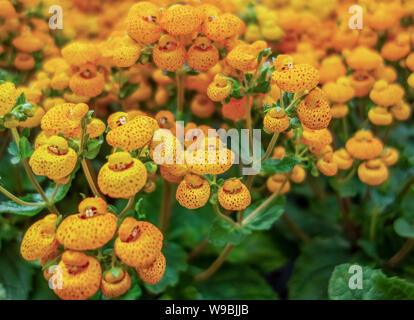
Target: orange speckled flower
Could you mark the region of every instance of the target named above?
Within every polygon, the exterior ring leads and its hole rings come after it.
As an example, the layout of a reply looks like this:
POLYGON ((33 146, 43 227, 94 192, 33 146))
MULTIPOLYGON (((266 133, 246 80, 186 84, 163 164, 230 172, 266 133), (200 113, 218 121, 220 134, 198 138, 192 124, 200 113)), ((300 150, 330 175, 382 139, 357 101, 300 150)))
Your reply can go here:
POLYGON ((76 66, 81 66, 87 64, 96 64, 100 57, 99 51, 95 44, 83 42, 72 42, 64 47, 61 52, 64 59, 70 64, 76 66))
POLYGON ((312 153, 316 154, 320 154, 320 153, 325 146, 331 144, 333 140, 332 135, 328 129, 314 130, 308 128, 304 126, 304 128, 302 136, 302 140, 305 145, 309 148, 312 153))
POLYGON ((55 57, 44 61, 43 66, 43 70, 48 73, 51 74, 55 74, 64 72, 68 72, 70 70, 70 66, 69 65, 64 58, 60 57, 55 57))
POLYGON ((332 152, 328 152, 323 155, 317 162, 317 167, 319 171, 323 174, 327 176, 335 176, 338 170, 338 166, 337 164, 333 159, 333 154, 332 152))
POLYGON ((177 189, 176 194, 176 198, 180 205, 188 209, 196 209, 204 206, 207 202, 210 196, 210 186, 208 182, 204 179, 197 175, 191 174, 187 174, 184 178, 180 183, 177 189))
POLYGON ((373 102, 381 106, 387 107, 396 104, 401 101, 404 95, 404 89, 400 85, 396 84, 389 84, 384 80, 380 80, 375 83, 373 88, 370 93, 370 97, 373 102))
POLYGON ((188 53, 187 61, 189 66, 194 69, 203 72, 207 71, 211 68, 216 65, 219 59, 219 54, 218 50, 211 42, 208 38, 204 37, 200 37, 195 40, 193 45, 189 48, 188 53))
POLYGON ((78 72, 73 75, 70 79, 69 84, 70 89, 77 95, 87 97, 93 97, 97 96, 102 93, 105 85, 105 80, 102 74, 96 70, 95 66, 89 64, 82 66, 78 72))
POLYGON ((260 50, 258 50, 252 45, 242 43, 230 51, 226 56, 226 60, 230 66, 238 70, 245 72, 254 71, 257 67, 257 55, 260 50))
POLYGON ((352 157, 363 160, 367 160, 372 159, 380 155, 383 149, 383 145, 381 141, 377 138, 373 136, 372 132, 369 130, 360 130, 355 133, 354 137, 350 138, 346 143, 346 149, 352 157))
POLYGON ((171 183, 180 183, 183 177, 180 175, 175 175, 171 173, 168 167, 164 166, 160 166, 160 173, 162 177, 162 178, 171 183))
POLYGON ((147 178, 147 172, 145 166, 140 160, 132 158, 128 152, 118 152, 110 155, 107 161, 100 170, 98 176, 98 183, 99 187, 103 193, 113 198, 130 198, 140 191, 145 185, 147 178))
POLYGON ((289 56, 279 55, 275 61, 275 66, 276 70, 272 75, 272 81, 275 82, 280 89, 286 92, 295 93, 306 90, 310 90, 314 88, 318 84, 319 80, 319 72, 312 66, 308 64, 303 64, 293 65, 292 60, 289 56))
POLYGON ((131 279, 127 271, 121 269, 116 277, 109 271, 105 273, 102 279, 101 286, 101 290, 103 295, 108 298, 113 298, 118 297, 126 293, 130 289, 131 285, 131 279))
POLYGON ((370 109, 368 113, 368 117, 371 122, 376 125, 389 125, 391 124, 393 119, 392 115, 388 110, 386 107, 378 106, 375 107, 370 109))
POLYGON ((331 110, 332 118, 341 118, 345 117, 348 113, 349 112, 349 108, 348 105, 344 104, 334 104, 331 106, 331 110))
POLYGON ((331 101, 335 103, 344 103, 353 98, 355 94, 355 89, 352 87, 350 79, 346 77, 339 77, 336 82, 328 82, 323 86, 323 90, 326 94, 327 98, 331 101))
POLYGON ((290 178, 292 182, 299 184, 303 182, 305 180, 306 176, 306 171, 303 167, 299 165, 295 165, 292 171, 290 178))
POLYGON ((113 59, 115 66, 120 67, 130 67, 134 65, 137 61, 140 56, 141 51, 141 47, 138 45, 124 45, 114 49, 113 59))
POLYGON ((147 1, 143 1, 135 4, 129 9, 126 25, 127 23, 127 31, 129 36, 138 42, 147 43, 147 44, 156 42, 160 37, 162 30, 161 26, 158 25, 161 16, 159 8, 154 4, 147 1))
POLYGON ((381 160, 386 164, 384 165, 391 166, 398 162, 399 156, 399 154, 397 149, 390 147, 386 147, 383 151, 381 155, 381 160))
POLYGON ((31 102, 31 103, 35 104, 39 103, 42 97, 42 92, 41 90, 27 87, 18 87, 17 90, 18 95, 21 95, 19 94, 24 93, 27 101, 31 102))
POLYGON ((2 0, 1 2, 0 0, 0 17, 7 19, 12 18, 16 15, 16 11, 13 5, 10 1, 6 0, 2 0))
MULTIPOLYGON (((223 147, 218 143, 216 138, 204 138, 204 145, 198 143, 194 146, 199 149, 195 149, 195 150, 191 148, 186 150, 185 155, 185 159, 188 169, 192 172, 199 175, 210 174, 220 174, 225 172, 231 167, 234 162, 234 158, 235 156, 232 150, 223 147)), ((193 143, 192 147, 195 145, 193 143)))
POLYGON ((167 31, 170 34, 174 36, 185 35, 191 34, 198 31, 200 27, 202 22, 203 14, 201 10, 196 7, 185 5, 176 4, 171 6, 167 9, 163 11, 161 16, 160 23, 161 27, 167 31))
POLYGON ((163 70, 174 72, 180 69, 184 64, 186 62, 187 54, 184 46, 171 36, 167 35, 163 35, 160 39, 157 46, 153 51, 153 60, 156 66, 163 70))
POLYGON ((340 57, 336 55, 325 58, 323 61, 319 69, 320 79, 319 83, 323 84, 334 81, 340 77, 346 75, 346 68, 342 61, 340 57))
POLYGON ((193 99, 191 103, 191 110, 194 115, 200 118, 207 118, 211 116, 214 112, 215 110, 215 106, 213 102, 204 94, 197 94, 193 99))
POLYGON ((65 251, 62 256, 62 260, 58 264, 59 268, 55 268, 56 279, 61 279, 62 283, 61 286, 57 285, 53 291, 62 299, 67 300, 83 300, 92 296, 96 293, 100 286, 102 273, 100 264, 99 264, 98 260, 81 252, 71 251, 65 251))
POLYGON ((372 11, 368 11, 365 16, 366 22, 371 28, 377 31, 383 31, 389 29, 397 23, 398 23, 398 21, 397 17, 392 14, 390 14, 389 10, 383 6, 379 7, 372 11))
POLYGON ((12 42, 14 47, 18 50, 25 53, 30 53, 41 50, 44 44, 42 40, 35 36, 29 31, 30 32, 25 32, 21 35, 15 38, 14 38, 12 42))
POLYGON ((98 137, 102 134, 103 134, 106 128, 106 126, 104 122, 102 120, 95 118, 87 125, 87 135, 88 133, 90 138, 94 138, 98 137))
POLYGON ((273 193, 276 192, 279 194, 283 194, 287 193, 290 189, 290 183, 287 178, 286 174, 275 174, 273 175, 267 179, 266 184, 268 190, 273 193))
MULTIPOLYGON (((234 121, 238 121, 244 119, 246 115, 247 107, 247 99, 245 95, 241 99, 237 99, 232 97, 228 103, 222 105, 222 115, 225 117, 234 121)), ((248 107, 251 107, 252 101, 250 101, 250 106, 248 107)))
POLYGON ((0 84, 0 116, 2 116, 8 113, 12 109, 15 104, 18 97, 18 93, 16 90, 14 83, 10 82, 7 82, 0 84))
POLYGON ((404 101, 402 100, 390 108, 390 111, 392 115, 396 120, 403 121, 408 119, 411 115, 411 107, 404 101))
POLYGON ((411 53, 407 56, 406 61, 406 65, 413 73, 414 71, 414 52, 412 53, 411 53))
POLYGON ((218 193, 218 200, 220 204, 224 209, 229 210, 236 211, 243 210, 250 205, 251 201, 250 193, 246 186, 238 179, 232 179, 224 182, 224 184, 219 188, 218 193))
POLYGON ((56 73, 51 80, 50 84, 51 88, 55 89, 56 90, 63 90, 68 87, 70 78, 69 77, 65 72, 60 72, 62 73, 56 73))
POLYGON ((63 103, 65 104, 58 105, 48 110, 41 120, 41 127, 45 134, 49 136, 54 135, 61 133, 67 138, 71 137, 75 137, 79 136, 81 128, 81 120, 84 115, 88 112, 89 108, 86 104, 82 103, 77 104, 69 103, 63 103))
POLYGON ((137 117, 116 128, 112 130, 107 134, 106 139, 109 145, 113 147, 119 147, 126 151, 132 151, 142 147, 149 143, 151 140, 155 131, 159 129, 158 125, 156 120, 150 117, 146 116, 137 116, 137 117))
POLYGON ((29 227, 24 236, 21 244, 20 251, 24 259, 29 261, 39 259, 50 254, 52 252, 57 248, 59 244, 55 236, 55 231, 57 219, 57 214, 49 214, 29 227))
POLYGON ((373 159, 367 161, 360 164, 358 168, 358 176, 361 181, 369 185, 374 186, 382 184, 386 180, 388 179, 388 170, 384 162, 379 159, 373 159))
POLYGON ((395 69, 391 66, 388 66, 383 64, 375 70, 374 75, 376 79, 380 80, 384 80, 388 82, 388 83, 392 83, 396 81, 397 79, 397 73, 395 69))
POLYGON ((288 117, 283 109, 279 107, 276 107, 267 112, 264 118, 263 123, 265 130, 270 133, 281 132, 286 131, 289 126, 290 122, 288 117))
POLYGON ((370 91, 373 85, 375 80, 370 74, 365 71, 355 71, 350 79, 352 87, 355 89, 355 96, 358 97, 363 97, 369 94, 370 91))
POLYGON ((351 167, 353 163, 353 159, 350 155, 346 150, 345 148, 340 148, 342 149, 336 150, 333 154, 333 160, 337 165, 339 169, 343 170, 347 170, 351 167))
POLYGON ((118 232, 118 237, 115 241, 114 248, 116 255, 125 263, 130 266, 142 268, 151 266, 157 258, 161 250, 163 242, 163 236, 159 229, 151 223, 143 221, 138 221, 131 217, 127 217, 120 226, 118 232))
POLYGON ((36 136, 35 141, 34 148, 36 149, 42 145, 46 144, 47 143, 49 138, 45 133, 46 132, 42 131, 36 136))
POLYGON ((390 41, 384 44, 384 45, 381 49, 381 54, 386 60, 393 61, 397 61, 403 59, 410 51, 411 50, 410 45, 410 38, 409 34, 405 33, 401 34, 400 33, 394 41, 390 41))
POLYGON ((323 91, 319 89, 320 90, 313 90, 309 93, 305 99, 300 102, 297 108, 297 113, 300 120, 307 128, 316 130, 320 130, 328 127, 331 120, 332 116, 329 104, 323 91))
POLYGON ((25 127, 32 128, 39 126, 41 122, 42 117, 44 116, 45 112, 43 108, 38 106, 35 106, 35 112, 33 116, 32 117, 28 117, 25 121, 19 122, 19 126, 21 127, 25 127))
POLYGON ((213 82, 211 82, 207 89, 207 94, 209 98, 213 101, 217 102, 221 101, 225 99, 231 94, 232 88, 231 82, 228 80, 223 76, 219 74, 217 74, 214 78, 213 82))
POLYGON ((344 51, 344 55, 346 60, 347 65, 351 68, 355 70, 369 71, 378 68, 382 64, 383 60, 381 56, 375 51, 369 48, 362 46, 356 48, 351 51, 344 51))
POLYGON ((229 28, 229 20, 221 15, 218 16, 214 15, 205 20, 201 28, 202 34, 206 35, 210 40, 218 42, 224 40, 232 35, 234 31, 229 28))
POLYGON ((170 77, 163 73, 164 72, 160 69, 155 69, 152 74, 152 77, 155 82, 159 85, 165 86, 164 85, 172 84, 173 82, 173 81, 170 77))
POLYGON ((156 259, 150 266, 146 267, 136 268, 136 270, 138 274, 142 281, 146 282, 145 283, 153 285, 158 283, 162 278, 165 272, 166 264, 166 260, 163 254, 160 252, 156 259))
POLYGON ((31 70, 33 69, 35 65, 35 61, 32 55, 31 55, 27 53, 19 52, 16 56, 14 61, 14 65, 18 70, 25 71, 31 70))
POLYGON ((101 247, 111 240, 115 233, 117 228, 117 219, 115 215, 107 212, 107 204, 102 198, 85 198, 79 205, 79 213, 68 216, 62 221, 57 230, 56 236, 60 244, 61 244, 67 249, 82 251, 85 250, 93 250, 101 247))
POLYGON ((67 141, 63 138, 59 136, 51 136, 45 144, 36 149, 30 158, 29 163, 33 171, 37 175, 47 176, 48 178, 56 181, 66 177, 72 172, 76 165, 77 161, 77 153, 71 148, 69 148, 67 141))

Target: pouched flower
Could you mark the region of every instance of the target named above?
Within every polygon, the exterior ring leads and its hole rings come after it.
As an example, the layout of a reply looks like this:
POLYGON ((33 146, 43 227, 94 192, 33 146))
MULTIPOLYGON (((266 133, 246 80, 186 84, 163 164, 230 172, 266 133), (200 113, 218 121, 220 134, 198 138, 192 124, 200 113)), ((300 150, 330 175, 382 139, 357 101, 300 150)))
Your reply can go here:
POLYGON ((312 66, 308 64, 303 64, 293 65, 293 60, 290 56, 284 55, 279 55, 274 62, 275 70, 272 75, 272 81, 277 84, 280 89, 286 92, 295 93, 306 90, 310 90, 314 88, 318 84, 319 80, 319 72, 312 66))
POLYGON ((292 182, 299 184, 303 182, 305 180, 306 176, 306 171, 303 167, 299 165, 295 165, 292 171, 290 178, 292 182))
POLYGON ((397 149, 390 147, 385 147, 381 155, 381 160, 386 164, 384 165, 391 166, 398 162, 399 156, 399 154, 397 149))
POLYGON ((218 200, 220 204, 224 209, 229 210, 236 211, 243 210, 250 205, 251 201, 250 193, 246 186, 238 179, 232 179, 225 181, 223 185, 219 188, 218 193, 218 200))
POLYGON ((156 259, 150 266, 146 267, 137 267, 136 270, 141 280, 148 284, 153 285, 157 284, 162 278, 164 276, 166 265, 166 260, 162 252, 160 252, 156 259))
POLYGON ((267 179, 266 184, 268 190, 273 193, 276 192, 279 194, 283 194, 287 193, 290 189, 290 183, 287 178, 286 174, 274 174, 267 179))
POLYGON ((400 85, 396 84, 388 84, 385 80, 380 80, 375 83, 373 88, 370 93, 370 97, 373 102, 381 106, 387 107, 396 104, 401 101, 404 95, 404 89, 400 85))
POLYGON ((381 141, 377 138, 373 136, 372 132, 368 130, 360 130, 355 133, 354 137, 350 138, 346 143, 345 147, 349 154, 353 157, 362 160, 367 160, 372 159, 380 155, 383 149, 383 145, 381 141))
POLYGON ((358 44, 359 46, 363 46, 371 48, 375 46, 377 44, 378 40, 378 33, 370 28, 368 27, 364 27, 360 32, 358 40, 358 44))
POLYGON ((157 106, 161 106, 165 105, 168 101, 170 97, 170 95, 167 89, 163 86, 158 86, 155 92, 154 100, 157 106))
POLYGON ((180 183, 177 189, 176 194, 176 198, 180 205, 188 209, 196 209, 204 206, 207 202, 210 196, 210 186, 208 182, 204 179, 197 175, 191 174, 187 174, 184 178, 180 183))
POLYGON ((378 80, 384 80, 388 82, 388 83, 392 83, 396 81, 397 79, 397 73, 395 69, 391 66, 385 65, 383 64, 375 70, 374 75, 374 77, 378 80))
POLYGON ((149 154, 151 158, 157 165, 161 165, 167 167, 172 175, 177 176, 181 176, 185 175, 188 171, 184 163, 184 149, 181 143, 178 138, 176 138, 172 132, 166 129, 160 129, 155 133, 149 149, 149 154))
POLYGON ((181 182, 183 178, 183 176, 181 175, 175 175, 171 173, 168 167, 160 165, 160 173, 162 177, 162 178, 171 183, 175 183, 177 184, 181 182))
POLYGON ((70 65, 77 66, 81 66, 89 64, 97 65, 96 64, 100 57, 100 53, 96 45, 92 43, 86 42, 71 42, 63 48, 61 52, 63 57, 70 65))
POLYGON ((414 52, 412 53, 410 53, 407 57, 405 61, 406 65, 410 70, 410 71, 414 72, 414 52))
POLYGON ((374 159, 366 161, 360 164, 358 168, 358 176, 361 181, 369 185, 374 186, 382 184, 386 179, 387 181, 389 175, 388 170, 384 162, 379 159, 374 159))
POLYGON ((312 153, 317 154, 317 155, 321 153, 323 148, 328 145, 332 143, 333 140, 332 135, 328 129, 314 130, 310 129, 305 126, 304 127, 304 128, 302 136, 302 141, 309 149, 312 153))
POLYGON ((357 71, 355 72, 354 72, 350 80, 352 86, 355 90, 355 96, 358 97, 363 97, 369 94, 370 91, 375 81, 374 77, 373 77, 368 73, 365 71, 357 71))
POLYGON ((69 86, 70 77, 64 72, 62 72, 60 73, 55 74, 51 80, 50 84, 51 88, 55 89, 56 90, 63 90, 69 86))
POLYGON ((151 223, 144 221, 138 221, 133 218, 127 217, 120 226, 118 232, 118 236, 115 241, 114 250, 117 256, 126 264, 133 267, 139 268, 152 266, 161 251, 163 240, 163 236, 159 229, 151 223))
POLYGON ((51 74, 67 73, 70 69, 70 66, 63 57, 54 57, 52 58, 44 61, 43 66, 43 70, 48 73, 51 74))
POLYGON ((332 152, 328 152, 323 155, 317 162, 317 167, 319 171, 323 174, 327 176, 335 176, 338 170, 338 166, 337 164, 333 159, 333 154, 332 152))
POLYGON ((71 76, 69 83, 69 86, 72 92, 80 96, 89 97, 95 97, 102 93, 104 89, 105 83, 104 77, 101 73, 97 71, 96 67, 90 64, 81 66, 78 72, 71 76))
POLYGON ((221 15, 215 15, 208 18, 204 22, 201 28, 201 33, 207 36, 210 40, 218 42, 222 41, 231 36, 234 31, 229 28, 229 20, 221 15))
POLYGON ((18 50, 25 53, 30 53, 41 50, 44 44, 42 40, 35 36, 29 31, 25 31, 19 36, 14 38, 12 42, 13 46, 18 50))
POLYGON ((197 94, 193 99, 191 103, 191 110, 194 115, 200 118, 207 118, 211 116, 214 112, 215 110, 215 106, 213 102, 204 94, 197 94))
POLYGON ((356 90, 352 87, 350 79, 346 77, 340 77, 334 82, 328 82, 323 86, 323 90, 326 94, 327 98, 331 101, 335 103, 344 103, 353 98, 356 90))
POLYGON ((116 121, 119 121, 119 126, 113 129, 107 134, 106 139, 109 145, 113 147, 119 147, 126 151, 132 151, 142 147, 149 143, 151 140, 155 131, 158 130, 158 125, 155 119, 147 116, 138 116, 130 121, 127 121, 122 116, 116 121))
POLYGON ((332 160, 336 163, 339 169, 343 170, 347 170, 351 167, 353 163, 353 159, 350 155, 345 148, 340 148, 342 149, 336 150, 337 151, 333 152, 333 156, 332 160))
POLYGON ((324 84, 328 82, 333 82, 340 77, 345 76, 346 74, 346 68, 342 61, 340 57, 336 55, 325 58, 323 61, 319 69, 320 79, 319 83, 324 84))
POLYGON ((263 123, 265 130, 270 133, 281 132, 286 131, 289 126, 290 122, 289 117, 288 117, 283 109, 279 107, 275 107, 277 108, 273 108, 267 112, 264 118, 263 123))
MULTIPOLYGON (((247 109, 247 100, 246 96, 244 96, 240 99, 238 99, 231 97, 229 102, 222 105, 222 115, 226 118, 230 119, 234 121, 238 121, 244 119, 246 115, 247 109)), ((252 101, 250 101, 249 109, 251 106, 252 101)))
POLYGON ((16 11, 13 5, 10 1, 6 0, 0 2, 0 17, 4 18, 5 19, 9 19, 15 17, 16 13, 16 11))
POLYGON ((57 214, 49 214, 29 227, 24 236, 21 244, 20 251, 24 259, 29 261, 36 260, 48 255, 52 252, 57 248, 59 244, 56 238, 55 231, 57 219, 57 214))
POLYGON ((5 82, 1 84, 0 85, 0 116, 2 116, 8 113, 12 109, 15 104, 18 97, 18 93, 13 82, 5 82))
POLYGON ((228 97, 231 94, 232 88, 231 82, 223 76, 219 74, 217 74, 214 78, 213 82, 210 83, 207 89, 207 94, 209 98, 213 101, 217 102, 222 101, 228 97))
POLYGON ((65 251, 62 256, 62 258, 58 265, 59 268, 55 268, 56 279, 61 279, 62 283, 59 285, 55 286, 54 291, 61 299, 68 300, 84 300, 92 296, 96 293, 100 286, 102 273, 100 264, 96 258, 87 255, 81 252, 73 251, 65 251))
POLYGON ((368 113, 368 117, 371 122, 376 125, 389 125, 392 123, 393 117, 386 107, 378 106, 375 107, 370 109, 368 113))
POLYGON ((204 37, 200 37, 195 40, 193 45, 188 50, 187 62, 190 67, 196 70, 204 72, 207 71, 215 65, 216 65, 219 59, 219 54, 218 50, 211 42, 208 38, 204 37))
POLYGON ((85 250, 93 250, 101 247, 111 240, 115 233, 117 228, 117 219, 115 215, 107 212, 107 203, 101 198, 86 198, 78 206, 79 213, 70 215, 61 222, 56 232, 56 236, 60 244, 61 244, 67 249, 82 251, 85 250))
POLYGON ((88 133, 90 138, 94 138, 98 137, 103 134, 106 129, 106 125, 105 124, 102 120, 95 118, 87 125, 87 135, 88 133))
POLYGON ((81 120, 86 113, 87 113, 89 109, 88 105, 81 103, 76 104, 70 103, 63 103, 65 104, 58 105, 48 110, 42 118, 41 123, 41 127, 47 136, 62 134, 67 138, 72 137, 77 137, 80 135, 81 127, 81 120))
POLYGON ((105 194, 113 198, 130 198, 140 191, 145 185, 147 178, 147 172, 144 164, 140 160, 132 158, 128 152, 117 152, 110 155, 107 163, 104 164, 100 170, 98 176, 98 184, 101 191, 105 194))
POLYGON ((372 11, 367 11, 365 18, 368 25, 369 26, 376 31, 383 31, 389 29, 398 22, 398 21, 397 17, 392 14, 389 13, 386 7, 382 6, 381 6, 372 11))
POLYGON ((159 22, 161 15, 159 8, 154 4, 148 1, 144 1, 135 4, 129 9, 126 25, 127 23, 127 31, 129 36, 138 42, 146 43, 148 44, 156 42, 160 37, 163 28, 159 24, 159 22))
POLYGON ((320 130, 328 127, 331 120, 332 116, 329 104, 323 91, 319 89, 315 89, 310 92, 299 104, 297 108, 297 113, 300 120, 307 128, 316 130, 320 130))
POLYGON ((185 63, 187 58, 187 54, 185 49, 183 45, 171 36, 167 35, 163 35, 160 39, 157 46, 153 49, 153 60, 156 66, 161 69, 167 71, 174 72, 180 69, 185 63))
POLYGON ((354 70, 370 71, 376 69, 382 64, 383 60, 381 56, 375 51, 369 48, 362 46, 356 48, 351 51, 344 51, 344 55, 346 60, 347 65, 354 70))
POLYGON ((164 29, 170 34, 174 36, 193 34, 195 32, 197 32, 200 27, 202 22, 203 14, 201 10, 196 7, 184 5, 177 4, 171 6, 167 9, 163 11, 161 17, 160 22, 160 26, 164 29))
POLYGON ((32 55, 25 53, 19 52, 16 56, 14 61, 14 65, 18 70, 25 71, 32 70, 35 66, 35 61, 32 55))
POLYGON ((225 172, 231 167, 234 162, 235 155, 234 155, 233 151, 222 146, 218 138, 205 138, 204 143, 196 144, 196 150, 190 148, 185 151, 185 159, 188 170, 198 175, 213 174, 220 174, 225 172))
POLYGON ((392 115, 396 120, 403 121, 408 119, 411 115, 411 107, 404 101, 402 100, 390 108, 390 111, 392 115))
POLYGON ((229 65, 235 69, 245 72, 253 71, 258 67, 257 62, 257 55, 260 50, 258 50, 252 45, 242 43, 234 48, 227 54, 226 59, 229 65))
POLYGON ((36 175, 40 175, 47 176, 49 179, 57 181, 66 177, 72 172, 76 165, 78 159, 75 151, 69 147, 67 141, 63 138, 59 136, 53 136, 48 139, 46 144, 41 146, 36 149, 30 158, 29 164, 36 175))
POLYGON ((127 45, 123 45, 117 48, 115 48, 113 55, 113 59, 115 66, 124 68, 133 66, 137 61, 140 56, 141 51, 141 47, 139 45, 133 44, 129 44, 127 45))
POLYGON ((393 61, 397 61, 402 59, 409 54, 411 49, 410 44, 410 38, 409 34, 405 33, 401 34, 400 33, 394 41, 390 41, 384 44, 384 45, 381 49, 381 54, 386 60, 393 61))
POLYGON ((341 118, 345 117, 348 113, 349 112, 349 108, 347 104, 334 104, 331 106, 331 110, 332 118, 341 118))
POLYGON ((123 269, 120 269, 117 276, 115 276, 109 271, 105 272, 102 278, 101 286, 100 287, 103 295, 108 298, 113 298, 118 297, 126 293, 130 289, 131 285, 131 279, 127 271, 123 269))
POLYGON ((31 117, 29 117, 24 121, 19 122, 19 126, 21 127, 25 127, 32 128, 39 126, 41 122, 42 117, 44 116, 45 112, 43 108, 39 106, 35 106, 35 112, 33 116, 31 117))

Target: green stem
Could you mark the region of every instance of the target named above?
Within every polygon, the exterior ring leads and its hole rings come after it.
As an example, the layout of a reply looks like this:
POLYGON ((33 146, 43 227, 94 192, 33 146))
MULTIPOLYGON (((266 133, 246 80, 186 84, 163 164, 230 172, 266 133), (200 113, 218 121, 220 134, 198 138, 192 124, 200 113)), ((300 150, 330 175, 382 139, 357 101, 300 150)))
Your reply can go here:
POLYGON ((287 226, 292 232, 294 234, 303 242, 306 243, 310 241, 311 240, 309 236, 302 231, 296 224, 288 215, 286 211, 282 216, 283 221, 284 221, 287 226))
POLYGON ((386 266, 391 268, 393 267, 401 261, 411 250, 414 244, 414 239, 409 237, 398 252, 391 258, 390 258, 386 264, 386 266))
POLYGON ((246 98, 246 129, 248 130, 249 138, 249 147, 251 152, 253 153, 253 140, 252 125, 252 121, 250 103, 250 99, 251 99, 250 95, 247 95, 246 98))
POLYGON ((379 209, 375 209, 371 218, 370 225, 370 241, 373 242, 374 242, 375 238, 375 234, 377 219, 380 212, 380 210, 379 209))
POLYGON ((27 206, 40 207, 45 205, 45 203, 35 203, 27 202, 22 200, 17 197, 1 186, 0 187, 0 192, 13 201, 21 205, 27 206))
POLYGON ((84 173, 86 179, 91 190, 95 196, 103 198, 98 189, 94 181, 85 158, 84 157, 81 161, 81 166, 84 173))
POLYGON ((130 198, 129 199, 126 205, 119 215, 118 216, 118 220, 122 220, 122 219, 129 210, 133 207, 135 198, 135 195, 130 198))
POLYGON ((229 244, 227 244, 220 255, 218 257, 210 266, 210 267, 203 272, 194 277, 194 281, 196 282, 200 282, 205 280, 212 276, 219 269, 226 259, 228 255, 231 251, 233 249, 233 245, 229 244))
POLYGON ((238 227, 239 225, 232 220, 232 219, 225 215, 221 212, 219 206, 216 204, 214 204, 213 207, 215 212, 218 217, 224 220, 230 224, 230 225, 234 227, 238 227))
POLYGON ((342 117, 342 121, 344 133, 345 140, 348 140, 348 129, 347 124, 346 117, 342 117))

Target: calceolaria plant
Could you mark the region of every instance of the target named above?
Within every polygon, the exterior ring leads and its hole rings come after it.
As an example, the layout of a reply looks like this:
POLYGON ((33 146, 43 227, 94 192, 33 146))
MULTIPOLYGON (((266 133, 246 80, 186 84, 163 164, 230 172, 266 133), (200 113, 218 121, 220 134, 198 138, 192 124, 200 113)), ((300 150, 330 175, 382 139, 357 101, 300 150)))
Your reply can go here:
POLYGON ((168 1, 108 1, 58 1, 63 13, 64 29, 49 29, 49 9, 53 1, 0 1, 0 299, 278 299, 414 299, 413 269, 414 221, 414 149, 411 110, 414 99, 414 7, 410 0, 355 1, 364 11, 363 29, 350 29, 348 7, 340 1, 168 1), (355 270, 362 273, 364 286, 356 291, 348 283, 355 270))

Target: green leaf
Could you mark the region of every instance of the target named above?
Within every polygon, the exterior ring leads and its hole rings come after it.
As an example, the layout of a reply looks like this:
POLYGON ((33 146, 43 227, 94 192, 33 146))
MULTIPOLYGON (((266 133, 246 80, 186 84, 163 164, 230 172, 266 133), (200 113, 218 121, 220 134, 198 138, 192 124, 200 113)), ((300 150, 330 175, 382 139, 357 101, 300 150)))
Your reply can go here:
POLYGON ((170 286, 175 286, 179 281, 180 273, 187 269, 187 264, 186 260, 187 256, 186 252, 177 244, 172 242, 168 242, 165 246, 163 252, 165 256, 166 260, 166 267, 164 275, 162 279, 157 284, 153 285, 145 284, 146 289, 154 294, 158 294, 166 290, 170 286))
POLYGON ((30 158, 34 151, 33 146, 32 146, 27 138, 28 137, 22 136, 20 139, 19 143, 19 147, 20 153, 22 159, 30 158))
POLYGON ((347 262, 350 258, 349 253, 349 243, 338 236, 333 238, 316 238, 302 248, 302 252, 295 262, 292 276, 289 281, 288 286, 290 299, 306 299, 315 300, 328 298, 328 283, 331 274, 336 265, 347 262))
MULTIPOLYGON (((285 207, 285 197, 279 196, 274 199, 251 220, 249 222, 244 228, 255 230, 266 230, 270 229, 274 222, 276 222, 282 215, 284 211, 285 207)), ((255 202, 248 207, 245 211, 246 215, 245 216, 246 218, 257 208, 266 200, 262 199, 255 202)))
POLYGON ((362 289, 351 289, 349 284, 354 282, 355 279, 351 279, 352 276, 357 275, 355 271, 351 272, 350 268, 353 264, 347 263, 336 266, 329 281, 329 288, 328 290, 330 299, 339 300, 410 300, 414 299, 414 284, 407 281, 401 278, 395 277, 388 277, 379 269, 375 269, 368 266, 361 266, 362 285, 362 289))
POLYGON ((414 230, 413 225, 409 223, 406 218, 402 217, 401 217, 394 221, 394 229, 397 234, 401 237, 408 238, 414 238, 414 230))
POLYGON ((142 220, 146 218, 146 213, 143 207, 143 202, 144 198, 140 198, 136 203, 134 208, 136 213, 139 220, 142 220))
POLYGON ((277 295, 267 283, 263 277, 255 270, 242 264, 234 268, 223 267, 214 275, 206 281, 195 284, 199 294, 199 299, 203 299, 208 300, 212 299, 217 300, 234 300, 257 299, 270 299, 274 300, 277 299, 277 295))
POLYGON ((122 269, 117 267, 113 267, 115 268, 111 268, 109 271, 115 278, 118 277, 122 269))
POLYGON ((234 227, 222 219, 217 217, 213 222, 210 231, 208 235, 208 240, 212 245, 217 246, 223 246, 227 244, 231 244, 236 245, 240 243, 244 238, 244 236, 250 232, 248 229, 239 227, 234 227))
POLYGON ((357 195, 358 194, 364 194, 366 189, 366 185, 360 181, 357 177, 353 177, 353 178, 343 183, 339 183, 337 179, 333 177, 329 179, 329 183, 334 190, 338 192, 341 197, 353 197, 357 195))
POLYGON ((100 151, 101 147, 103 143, 103 138, 101 137, 98 139, 89 139, 86 146, 84 155, 85 155, 86 158, 91 160, 95 158, 96 158, 100 151))
POLYGON ((294 166, 300 163, 300 160, 294 157, 285 156, 282 160, 278 159, 266 159, 262 164, 262 172, 264 172, 270 174, 281 173, 285 173, 289 172, 293 170, 294 166))
POLYGON ((134 285, 134 286, 129 289, 127 293, 126 293, 118 299, 121 300, 138 300, 138 298, 142 295, 142 291, 141 287, 137 284, 134 285))

